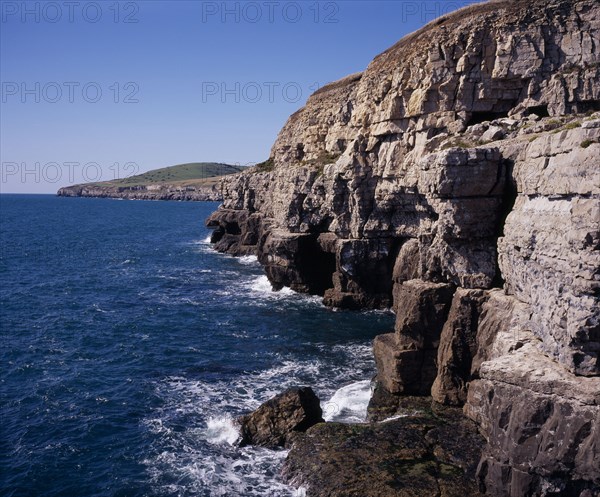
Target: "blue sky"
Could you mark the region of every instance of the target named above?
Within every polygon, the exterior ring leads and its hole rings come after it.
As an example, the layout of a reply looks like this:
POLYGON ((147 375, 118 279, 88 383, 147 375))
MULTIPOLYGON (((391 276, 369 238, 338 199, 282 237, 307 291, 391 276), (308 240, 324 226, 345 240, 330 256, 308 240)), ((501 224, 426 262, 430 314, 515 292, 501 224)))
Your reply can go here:
POLYGON ((466 5, 467 1, 262 1, 235 2, 167 1, 27 2, 0 0, 0 72, 2 87, 0 121, 1 193, 54 193, 59 187, 76 182, 105 180, 185 162, 211 161, 245 165, 267 159, 273 141, 289 115, 302 106, 309 94, 316 88, 351 73, 364 70, 372 58, 409 33, 439 15, 466 5))

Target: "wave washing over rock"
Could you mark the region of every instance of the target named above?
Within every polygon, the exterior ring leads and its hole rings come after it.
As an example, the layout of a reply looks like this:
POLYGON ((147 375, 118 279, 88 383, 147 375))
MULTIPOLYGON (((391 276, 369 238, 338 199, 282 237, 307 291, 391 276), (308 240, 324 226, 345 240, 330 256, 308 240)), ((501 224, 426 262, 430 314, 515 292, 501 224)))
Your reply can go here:
POLYGON ((425 421, 406 421, 406 415, 386 422, 383 428, 356 430, 331 424, 317 425, 295 443, 286 464, 286 474, 294 483, 308 486, 307 495, 422 495, 426 488, 433 495, 562 496, 600 496, 600 112, 600 4, 594 0, 519 1, 478 4, 434 21, 376 57, 366 70, 319 89, 286 123, 273 146, 270 159, 264 166, 232 177, 224 184, 224 205, 207 220, 217 250, 237 255, 256 255, 273 286, 322 296, 325 305, 344 308, 393 308, 396 314, 396 332, 378 336, 374 344, 379 382, 370 411, 416 400, 425 421), (458 451, 439 438, 448 423, 461 429, 474 421, 480 434, 453 440, 459 445, 468 443, 475 462, 457 459, 458 451), (341 445, 361 456, 360 464, 378 470, 364 473, 332 448, 341 445), (412 438, 408 453, 390 441, 412 438), (436 417, 443 405, 451 412, 445 425, 436 417), (329 479, 327 460, 339 463, 329 479))

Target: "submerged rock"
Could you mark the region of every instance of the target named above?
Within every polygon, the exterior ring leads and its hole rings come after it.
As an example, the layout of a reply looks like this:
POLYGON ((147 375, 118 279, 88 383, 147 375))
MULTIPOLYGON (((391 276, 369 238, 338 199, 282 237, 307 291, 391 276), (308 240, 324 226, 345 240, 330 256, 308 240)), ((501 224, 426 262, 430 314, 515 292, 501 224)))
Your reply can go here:
POLYGON ((241 446, 250 445, 257 445, 272 448, 285 446, 291 434, 305 431, 312 426, 323 421, 320 401, 311 388, 307 387, 296 387, 287 390, 264 403, 252 413, 244 416, 239 419, 241 426, 241 446))

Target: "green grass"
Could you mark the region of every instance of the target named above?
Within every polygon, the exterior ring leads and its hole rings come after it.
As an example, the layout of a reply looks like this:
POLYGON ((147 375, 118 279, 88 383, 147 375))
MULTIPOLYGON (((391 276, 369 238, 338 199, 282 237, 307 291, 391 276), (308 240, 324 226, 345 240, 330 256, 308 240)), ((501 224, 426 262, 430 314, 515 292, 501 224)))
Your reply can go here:
POLYGON ((145 173, 121 179, 114 180, 102 183, 104 185, 121 186, 125 187, 138 186, 145 186, 153 184, 169 183, 196 180, 202 180, 235 173, 242 171, 243 167, 217 163, 188 163, 149 171, 145 173))
POLYGON ((341 157, 342 153, 332 153, 334 152, 321 151, 315 159, 304 160, 299 163, 300 166, 314 166, 322 170, 325 165, 334 163, 341 157))
POLYGON ((562 131, 575 129, 581 127, 581 123, 578 121, 572 121, 556 129, 552 130, 552 134, 556 134, 562 131))
POLYGON ((274 166, 274 162, 272 158, 270 158, 262 162, 258 163, 254 166, 256 172, 268 172, 273 170, 274 166))
POLYGON ((323 165, 328 164, 335 163, 337 160, 341 155, 341 153, 323 152, 319 154, 317 161, 318 165, 323 165))
POLYGON ((456 138, 450 142, 445 144, 441 149, 442 150, 446 150, 452 148, 458 148, 467 149, 475 147, 477 145, 474 143, 472 143, 459 138, 456 138))
POLYGON ((581 148, 585 148, 584 149, 588 147, 594 143, 597 143, 593 140, 589 139, 584 139, 580 144, 581 148))

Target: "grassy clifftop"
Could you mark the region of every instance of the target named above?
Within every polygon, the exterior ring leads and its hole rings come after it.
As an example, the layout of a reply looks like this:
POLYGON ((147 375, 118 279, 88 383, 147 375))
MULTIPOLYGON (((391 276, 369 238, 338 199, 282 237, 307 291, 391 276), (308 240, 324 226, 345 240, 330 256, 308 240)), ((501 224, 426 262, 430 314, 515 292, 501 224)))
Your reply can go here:
POLYGON ((130 187, 137 186, 146 186, 152 184, 170 183, 168 184, 193 180, 201 180, 236 173, 242 171, 243 167, 220 163, 202 163, 188 163, 157 169, 141 174, 125 178, 99 183, 96 184, 100 186, 130 187))
POLYGON ((243 171, 243 167, 219 163, 187 163, 154 170, 141 174, 121 179, 117 179, 110 181, 81 184, 64 187, 57 192, 58 196, 77 197, 98 197, 161 200, 209 200, 214 201, 223 199, 219 183, 224 176, 233 174, 243 171))

